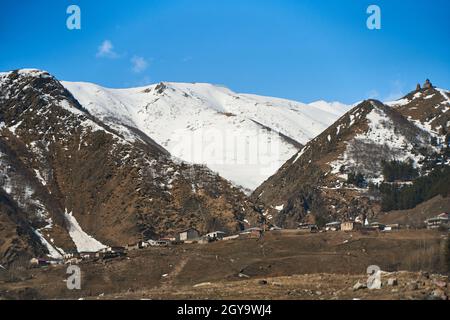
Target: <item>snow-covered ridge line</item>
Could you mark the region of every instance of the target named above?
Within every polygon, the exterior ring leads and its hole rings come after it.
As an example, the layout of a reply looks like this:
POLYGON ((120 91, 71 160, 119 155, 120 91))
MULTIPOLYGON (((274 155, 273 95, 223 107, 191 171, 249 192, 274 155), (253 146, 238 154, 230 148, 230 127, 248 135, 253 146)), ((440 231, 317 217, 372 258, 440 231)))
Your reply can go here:
POLYGON ((329 104, 323 101, 306 104, 284 99, 245 94, 238 94, 224 87, 203 83, 176 83, 168 82, 136 88, 124 89, 108 89, 91 83, 75 82, 61 82, 85 109, 111 127, 115 128, 124 125, 137 128, 170 152, 172 156, 191 163, 206 164, 209 168, 235 184, 247 189, 253 190, 274 173, 288 160, 299 151, 294 141, 304 145, 319 134, 351 108, 336 102, 329 104))
MULTIPOLYGON (((119 143, 126 144, 131 144, 139 140, 139 137, 129 129, 122 125, 118 126, 112 126, 108 128, 101 123, 94 119, 84 110, 77 108, 68 98, 64 97, 56 99, 50 94, 44 93, 38 88, 30 88, 40 94, 43 100, 48 103, 49 107, 52 103, 69 112, 81 121, 81 126, 88 130, 95 132, 98 131, 105 131, 113 135, 119 143)), ((18 76, 18 78, 13 80, 12 84, 8 85, 7 90, 14 87, 15 82, 28 81, 34 78, 43 78, 50 79, 56 83, 59 81, 46 71, 35 69, 21 69, 14 71, 6 72, 0 74, 0 85, 2 85, 6 78, 15 72, 18 76)), ((16 130, 21 124, 21 120, 8 128, 13 134, 16 134, 16 130)), ((21 91, 19 91, 14 93, 20 100, 21 91)), ((28 85, 24 88, 29 89, 31 85, 28 85)), ((8 92, 6 98, 10 98, 8 92)), ((41 115, 38 111, 37 115, 41 115)))
MULTIPOLYGON (((300 150, 299 145, 305 145, 338 119, 352 107, 335 102, 318 101, 307 104, 280 98, 266 97, 249 94, 238 94, 225 87, 204 83, 179 83, 167 82, 137 88, 123 89, 108 89, 91 83, 62 81, 61 83, 89 113, 119 134, 119 143, 133 143, 140 139, 130 128, 138 129, 164 148, 174 157, 186 162, 205 165, 234 184, 248 190, 253 190, 274 173, 288 160, 300 150)), ((19 77, 52 77, 46 72, 33 69, 18 70, 19 77)), ((84 117, 84 112, 75 108, 64 99, 56 103, 62 108, 79 117, 84 117)), ((105 129, 88 119, 82 119, 82 126, 95 131, 105 129)))

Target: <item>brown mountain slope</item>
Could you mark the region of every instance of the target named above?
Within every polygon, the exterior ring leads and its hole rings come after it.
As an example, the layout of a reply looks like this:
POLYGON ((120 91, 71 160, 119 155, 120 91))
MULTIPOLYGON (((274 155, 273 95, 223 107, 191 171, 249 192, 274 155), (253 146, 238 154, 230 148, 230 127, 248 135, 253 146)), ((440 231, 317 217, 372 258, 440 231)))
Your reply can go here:
POLYGON ((362 214, 374 217, 380 210, 379 201, 367 188, 361 188, 346 182, 350 173, 362 173, 367 182, 376 183, 382 181, 382 161, 396 159, 403 160, 410 159, 417 163, 427 154, 433 152, 430 146, 431 136, 406 119, 396 110, 371 99, 358 105, 320 135, 307 144, 304 149, 286 163, 278 172, 259 187, 253 194, 253 200, 262 202, 269 208, 266 217, 272 217, 275 225, 294 227, 299 222, 305 222, 317 219, 324 221, 353 218, 362 214))
POLYGON ((15 262, 17 262, 19 266, 34 256, 44 254, 46 250, 33 230, 27 220, 25 212, 22 211, 13 200, 8 197, 1 189, 0 191, 0 256, 1 258, 0 263, 4 266, 8 266, 15 262))
POLYGON ((399 210, 388 212, 380 216, 377 220, 382 223, 389 224, 398 223, 404 225, 409 225, 413 227, 424 227, 425 225, 424 221, 430 218, 435 217, 440 214, 446 212, 450 212, 450 197, 443 197, 439 195, 435 197, 430 200, 424 202, 412 209, 404 210, 399 210))
POLYGON ((84 232, 106 245, 123 245, 129 242, 172 232, 177 229, 190 226, 195 227, 204 232, 219 229, 234 231, 241 228, 244 219, 254 222, 258 219, 258 215, 243 193, 231 186, 228 182, 206 168, 173 161, 166 151, 141 132, 124 127, 119 132, 110 128, 84 110, 56 79, 45 72, 34 70, 24 70, 0 74, 0 187, 26 212, 28 224, 34 229, 43 228, 43 235, 55 248, 70 249, 76 245, 80 251, 84 247, 72 241, 67 231, 74 228, 73 221, 69 223, 71 212, 84 232))

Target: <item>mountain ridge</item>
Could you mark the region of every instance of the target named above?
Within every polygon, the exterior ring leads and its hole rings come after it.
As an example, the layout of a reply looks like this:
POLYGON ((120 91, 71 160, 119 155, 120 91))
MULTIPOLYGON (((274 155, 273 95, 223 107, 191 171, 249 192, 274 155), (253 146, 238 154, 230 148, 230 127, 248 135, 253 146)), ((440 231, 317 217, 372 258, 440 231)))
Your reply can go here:
POLYGON ((56 79, 45 72, 33 70, 22 70, 0 75, 0 186, 9 198, 3 198, 7 209, 0 211, 0 215, 7 217, 8 212, 15 212, 25 224, 22 229, 33 230, 32 236, 22 239, 13 233, 17 220, 8 223, 9 228, 0 230, 0 239, 13 239, 11 243, 0 246, 2 263, 8 266, 11 257, 31 257, 33 252, 46 252, 54 257, 75 249, 79 251, 96 250, 99 245, 121 245, 174 232, 180 228, 195 227, 204 232, 220 229, 231 232, 242 229, 245 220, 257 224, 259 214, 241 191, 206 167, 173 160, 167 151, 137 129, 117 126, 113 129, 86 111, 56 79))
POLYGON ((450 103, 445 94, 437 95, 442 91, 432 88, 428 88, 413 92, 389 106, 375 100, 366 100, 352 109, 317 137, 313 139, 296 155, 286 162, 277 172, 253 192, 252 199, 264 203, 267 209, 266 216, 274 217, 273 223, 281 226, 294 227, 301 222, 321 222, 352 219, 362 215, 374 218, 381 212, 380 196, 366 187, 385 182, 382 173, 383 161, 412 161, 414 167, 421 169, 430 157, 445 157, 448 148, 449 110, 450 103), (414 96, 419 97, 418 91, 422 95, 434 95, 437 100, 424 104, 422 100, 415 107, 428 109, 431 102, 435 111, 432 119, 441 125, 440 132, 424 125, 429 119, 426 111, 417 115, 410 113, 411 101, 405 102, 408 97, 414 96), (365 187, 354 186, 350 179, 350 175, 362 174, 365 187))
POLYGON ((94 84, 62 82, 81 103, 89 111, 112 126, 119 122, 138 128, 168 150, 173 156, 192 163, 204 164, 222 176, 245 189, 252 190, 273 173, 303 145, 322 131, 336 120, 338 116, 346 111, 348 107, 338 103, 329 104, 329 111, 321 101, 308 105, 289 100, 245 94, 237 94, 226 88, 203 83, 172 83, 166 82, 139 88, 123 89, 108 89, 94 84), (256 152, 256 161, 250 159, 249 152, 256 152), (192 150, 199 145, 204 145, 201 150, 192 150))
MULTIPOLYGON (((423 176, 437 166, 450 164, 448 157, 450 113, 450 92, 432 87, 419 89, 394 102, 385 103, 375 100, 365 100, 339 116, 349 106, 338 106, 331 112, 321 112, 329 104, 318 101, 309 106, 281 99, 235 94, 227 89, 204 84, 209 89, 204 92, 193 87, 164 83, 133 89, 106 89, 96 85, 61 82, 46 72, 32 69, 0 73, 0 217, 4 226, 0 233, 0 260, 6 265, 45 253, 55 258, 68 250, 95 251, 106 245, 119 245, 172 233, 182 228, 193 227, 204 233, 220 229, 234 233, 247 227, 264 224, 295 228, 299 222, 322 223, 337 219, 354 219, 360 215, 376 217, 382 212, 379 190, 369 187, 385 182, 383 175, 383 161, 409 161, 423 176), (192 164, 173 153, 170 143, 174 131, 156 133, 169 127, 182 128, 180 136, 195 132, 212 134, 237 131, 237 137, 250 137, 248 131, 256 130, 268 146, 281 145, 280 149, 266 149, 267 153, 283 151, 283 157, 266 159, 266 167, 257 167, 258 179, 266 179, 248 197, 231 177, 222 177, 211 163, 192 164), (319 115, 324 115, 331 124, 323 130, 323 119, 307 124, 319 115), (309 130, 321 131, 312 138, 304 134, 309 130), (360 173, 364 181, 356 182, 350 178, 360 173), (297 121, 307 121, 299 128, 295 128, 297 121), (298 141, 304 135, 309 138, 303 144, 298 141)), ((228 169, 238 176, 246 173, 250 177, 255 171, 246 172, 247 166, 237 169, 233 162, 228 169)))

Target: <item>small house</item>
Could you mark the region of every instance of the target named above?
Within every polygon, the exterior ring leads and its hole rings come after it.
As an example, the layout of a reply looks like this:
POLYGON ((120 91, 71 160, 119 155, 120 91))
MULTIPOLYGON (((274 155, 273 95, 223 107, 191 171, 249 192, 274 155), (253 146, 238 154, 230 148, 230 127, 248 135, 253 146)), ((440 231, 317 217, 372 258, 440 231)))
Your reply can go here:
POLYGON ((341 222, 332 222, 325 225, 325 230, 328 231, 339 231, 341 227, 341 222))
POLYGON ((121 251, 111 251, 103 253, 102 252, 101 258, 104 260, 108 260, 117 258, 121 257, 125 257, 127 254, 125 251, 125 250, 121 251))
POLYGON ((372 229, 379 230, 381 231, 385 229, 385 225, 378 222, 374 222, 370 224, 370 226, 372 229))
POLYGON ((238 233, 237 235, 233 235, 224 237, 222 240, 224 241, 235 240, 239 238, 240 236, 238 233))
POLYGON ((48 260, 44 259, 36 258, 32 258, 30 261, 30 265, 37 267, 40 266, 46 266, 50 265, 50 262, 48 260))
POLYGON ((139 247, 139 241, 138 243, 134 243, 130 244, 127 245, 126 248, 127 251, 132 251, 137 250, 141 247, 139 247))
POLYGON ((81 258, 80 255, 77 250, 68 250, 63 254, 63 258, 64 260, 73 259, 79 259, 81 258))
POLYGON ((158 240, 149 240, 148 242, 150 246, 161 247, 169 246, 172 242, 172 241, 166 238, 162 238, 158 240))
POLYGON ((125 247, 121 247, 117 246, 118 247, 108 247, 104 248, 98 252, 101 254, 99 256, 103 257, 110 254, 121 254, 125 253, 126 249, 125 247))
POLYGON ((443 213, 437 216, 438 217, 431 218, 425 221, 426 225, 427 225, 427 229, 437 229, 443 227, 449 227, 449 220, 448 213, 443 213))
POLYGON ((343 222, 341 225, 341 230, 345 232, 357 231, 358 230, 362 229, 362 224, 358 222, 354 221, 346 221, 348 222, 343 222))
POLYGON ((99 257, 99 253, 97 252, 80 252, 80 255, 81 259, 86 260, 94 259, 99 257))
POLYGON ((262 229, 257 227, 252 227, 254 228, 250 228, 246 229, 239 234, 239 237, 242 238, 258 238, 258 240, 261 236, 263 231, 262 229))
POLYGON ((138 244, 139 249, 143 249, 148 247, 150 246, 148 242, 146 241, 139 241, 138 244))
POLYGON ((177 241, 188 241, 197 240, 200 236, 200 235, 199 231, 194 228, 189 228, 178 233, 177 236, 177 241))
POLYGON ((275 226, 271 226, 269 230, 272 231, 279 231, 284 230, 282 228, 274 225, 275 226))
POLYGON ((65 259, 64 264, 69 265, 76 265, 80 263, 82 261, 81 258, 73 257, 71 258, 69 258, 65 259))
POLYGON ((105 253, 110 251, 111 249, 111 247, 105 247, 101 249, 97 252, 101 253, 105 253))
POLYGON ((168 240, 169 239, 165 239, 153 240, 152 239, 147 241, 148 245, 154 247, 168 246, 172 241, 168 240))
POLYGON ((299 230, 309 232, 317 232, 319 229, 317 225, 313 224, 299 224, 298 227, 299 230))
POLYGON ((124 253, 126 251, 125 248, 126 247, 117 246, 115 247, 110 247, 108 251, 108 252, 115 253, 124 253))
POLYGON ((400 230, 400 225, 398 224, 387 224, 384 228, 383 232, 384 231, 386 232, 389 231, 400 230))
POLYGON ((155 240, 150 239, 150 240, 147 241, 147 242, 149 246, 154 246, 152 247, 157 246, 157 241, 155 240))
POLYGON ((222 240, 226 235, 226 233, 222 231, 216 231, 209 233, 204 236, 212 240, 222 240))

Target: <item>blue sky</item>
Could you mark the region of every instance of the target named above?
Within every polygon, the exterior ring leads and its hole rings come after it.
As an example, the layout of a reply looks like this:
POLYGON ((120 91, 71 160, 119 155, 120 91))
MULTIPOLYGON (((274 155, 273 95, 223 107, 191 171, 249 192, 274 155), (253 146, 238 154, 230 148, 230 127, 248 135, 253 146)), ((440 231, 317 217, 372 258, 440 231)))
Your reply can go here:
POLYGON ((155 1, 57 0, 0 0, 0 71, 22 68, 38 68, 47 70, 62 80, 94 82, 109 87, 128 87, 164 81, 195 82, 207 82, 224 85, 235 91, 282 97, 308 102, 320 99, 350 103, 370 97, 386 100, 398 97, 414 89, 417 82, 423 82, 428 76, 437 86, 450 89, 450 18, 450 0, 415 1, 393 0, 384 1, 346 0, 301 1, 297 0, 163 0, 155 1), (81 7, 81 30, 67 30, 66 25, 66 9, 71 3, 81 7), (368 30, 366 9, 371 3, 381 7, 382 30, 368 30))

